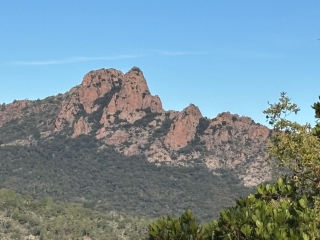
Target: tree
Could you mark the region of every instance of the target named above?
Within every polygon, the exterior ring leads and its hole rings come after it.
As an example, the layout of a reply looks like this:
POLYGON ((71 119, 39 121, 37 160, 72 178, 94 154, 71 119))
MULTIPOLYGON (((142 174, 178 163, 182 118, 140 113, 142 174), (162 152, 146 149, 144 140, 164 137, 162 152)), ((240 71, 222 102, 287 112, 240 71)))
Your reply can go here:
POLYGON ((148 239, 151 240, 194 240, 211 239, 212 234, 212 230, 209 224, 205 225, 203 229, 198 223, 197 223, 193 214, 190 210, 186 210, 179 218, 173 217, 163 217, 152 223, 148 227, 149 234, 148 239))
POLYGON ((268 184, 258 186, 256 194, 252 194, 245 198, 236 201, 236 206, 222 210, 219 219, 213 222, 213 239, 243 240, 270 239, 285 240, 316 239, 319 237, 318 230, 318 223, 316 222, 317 214, 313 209, 306 195, 300 196, 296 195, 297 188, 294 183, 280 177, 273 185, 268 184))
MULTIPOLYGON (((309 193, 318 194, 320 186, 320 150, 319 131, 317 130, 319 127, 318 123, 314 129, 309 123, 302 125, 296 122, 291 121, 286 118, 293 113, 297 114, 300 109, 296 105, 291 103, 290 98, 287 97, 285 93, 281 93, 279 103, 271 104, 269 108, 264 111, 270 124, 273 126, 273 136, 268 146, 269 160, 275 162, 278 166, 286 168, 294 181, 298 184, 300 192, 308 191, 309 193)), ((316 117, 320 116, 316 107, 316 117)), ((313 106, 318 106, 316 102, 313 106)))

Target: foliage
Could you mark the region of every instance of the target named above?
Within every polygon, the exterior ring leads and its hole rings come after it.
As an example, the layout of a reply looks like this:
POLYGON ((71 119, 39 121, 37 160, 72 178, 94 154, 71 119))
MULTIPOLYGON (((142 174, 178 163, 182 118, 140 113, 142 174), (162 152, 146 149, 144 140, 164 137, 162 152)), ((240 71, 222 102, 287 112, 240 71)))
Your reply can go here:
POLYGON ((172 240, 179 239, 184 240, 195 239, 202 240, 217 239, 236 240, 275 239, 284 240, 317 239, 320 237, 318 229, 317 216, 316 212, 311 207, 310 201, 306 195, 299 197, 295 194, 297 189, 293 182, 280 178, 273 185, 267 184, 263 184, 257 187, 257 194, 252 194, 245 198, 241 198, 236 201, 236 206, 230 207, 222 210, 218 219, 204 225, 203 227, 196 222, 192 213, 189 209, 179 218, 161 218, 152 223, 148 226, 149 236, 149 240, 172 240))
POLYGON ((279 166, 287 168, 295 181, 299 186, 301 191, 309 191, 318 192, 320 185, 320 142, 318 137, 314 134, 314 130, 309 123, 303 125, 289 120, 287 118, 290 114, 295 113, 295 114, 300 110, 296 104, 292 104, 290 100, 285 93, 281 93, 280 101, 276 104, 270 104, 270 107, 266 110, 264 112, 269 120, 269 123, 273 125, 274 133, 272 138, 268 147, 269 156, 269 160, 278 163, 279 166))
POLYGON ((131 71, 135 71, 139 73, 142 73, 141 69, 138 67, 135 66, 131 68, 131 71))
POLYGON ((297 189, 294 183, 285 179, 280 178, 272 185, 262 185, 257 188, 258 193, 236 201, 236 206, 222 210, 220 218, 214 222, 214 239, 263 239, 298 239, 315 239, 319 237, 316 220, 317 213, 312 209, 310 201, 306 195, 299 197, 295 194, 297 189))
POLYGON ((152 223, 148 226, 149 234, 149 239, 152 240, 175 240, 173 239, 187 240, 191 239, 196 240, 201 238, 201 230, 198 223, 196 222, 193 214, 191 210, 187 210, 178 218, 173 217, 161 218, 156 221, 152 223))
POLYGON ((156 217, 180 212, 190 207, 203 221, 217 217, 222 208, 232 204, 235 199, 249 193, 251 189, 243 186, 233 172, 227 171, 219 176, 212 174, 206 167, 199 165, 187 167, 157 166, 147 161, 144 156, 133 156, 129 157, 119 153, 111 147, 100 148, 101 144, 94 136, 84 135, 71 139, 59 134, 54 134, 51 138, 45 141, 39 141, 37 145, 27 146, 0 146, 0 159, 4 159, 0 163, 0 186, 11 189, 21 194, 29 194, 36 198, 41 198, 49 196, 56 200, 84 202, 88 206, 94 209, 105 211, 115 210, 137 216, 147 216, 156 217), (215 204, 210 203, 215 200, 215 204))
POLYGON ((173 120, 168 117, 166 117, 163 121, 161 127, 154 130, 152 137, 155 138, 159 138, 165 136, 166 136, 170 129, 171 125, 173 121, 173 120))
POLYGON ((82 239, 83 236, 88 236, 92 239, 108 239, 112 240, 121 239, 142 239, 146 233, 144 227, 148 220, 127 215, 122 215, 114 211, 108 212, 101 212, 85 208, 80 204, 59 202, 55 202, 50 198, 44 198, 40 200, 33 200, 30 195, 22 196, 10 190, 2 188, 0 191, 0 239, 25 239, 24 237, 31 235, 43 240, 60 239, 82 239))

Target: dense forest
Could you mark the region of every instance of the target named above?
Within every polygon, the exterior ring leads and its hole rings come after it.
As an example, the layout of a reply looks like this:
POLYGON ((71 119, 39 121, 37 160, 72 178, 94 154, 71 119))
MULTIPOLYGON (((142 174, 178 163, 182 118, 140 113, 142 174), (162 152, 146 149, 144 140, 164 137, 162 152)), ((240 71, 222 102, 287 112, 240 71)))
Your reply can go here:
POLYGON ((29 195, 20 195, 10 190, 2 188, 0 192, 0 239, 18 239, 16 240, 27 239, 58 240, 65 239, 82 239, 83 236, 90 236, 90 239, 104 239, 113 240, 124 239, 133 240, 144 239, 146 235, 146 227, 150 220, 146 218, 132 217, 132 216, 120 214, 115 211, 103 212, 85 208, 82 204, 62 202, 63 201, 55 202, 50 198, 44 198, 39 200, 35 200, 29 195))
POLYGON ((3 124, 0 128, 0 139, 3 145, 0 146, 0 187, 11 189, 21 194, 28 194, 37 199, 45 197, 51 197, 55 200, 78 202, 91 209, 109 211, 113 210, 137 216, 157 217, 169 214, 179 214, 187 208, 191 208, 204 221, 217 217, 220 209, 231 204, 237 197, 247 195, 253 189, 245 187, 230 169, 217 169, 214 174, 202 164, 194 162, 186 167, 156 164, 148 162, 144 155, 125 156, 117 151, 111 146, 107 146, 90 134, 71 138, 67 128, 63 131, 54 133, 46 138, 40 138, 40 133, 52 129, 54 119, 58 112, 63 96, 59 95, 32 102, 32 107, 23 108, 23 115, 3 124), (26 139, 31 143, 24 146, 20 144, 6 144, 18 139, 26 139))
POLYGON ((244 187, 239 180, 230 170, 220 169, 220 175, 214 174, 200 164, 187 167, 158 166, 149 162, 142 156, 134 156, 128 157, 115 151, 112 147, 99 148, 100 144, 94 137, 85 135, 72 139, 57 134, 55 137, 45 142, 40 142, 33 146, 1 146, 0 159, 7 159, 0 162, 0 186, 14 190, 22 194, 30 194, 37 199, 49 196, 57 200, 82 202, 87 207, 109 211, 114 210, 124 212, 138 216, 148 216, 155 217, 167 214, 178 214, 189 207, 202 219, 207 220, 217 216, 220 209, 231 204, 237 197, 246 195, 251 189, 244 187))

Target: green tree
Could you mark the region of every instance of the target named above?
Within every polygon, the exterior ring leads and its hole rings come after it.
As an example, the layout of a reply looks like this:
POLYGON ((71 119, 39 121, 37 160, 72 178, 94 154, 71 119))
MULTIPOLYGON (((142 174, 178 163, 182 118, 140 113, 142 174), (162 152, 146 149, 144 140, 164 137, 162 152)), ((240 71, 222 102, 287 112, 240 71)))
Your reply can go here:
POLYGON ((151 240, 191 240, 197 240, 204 239, 205 233, 196 221, 194 216, 191 210, 186 210, 179 218, 171 217, 161 218, 154 222, 149 225, 148 228, 149 234, 148 239, 151 240))
POLYGON ((236 206, 228 208, 222 211, 218 220, 213 221, 214 231, 213 233, 214 239, 235 239, 237 240, 248 239, 252 240, 257 239, 272 239, 283 240, 316 239, 319 237, 318 230, 318 223, 316 222, 317 214, 313 209, 308 199, 308 195, 298 196, 296 193, 297 188, 293 182, 286 179, 279 178, 273 185, 268 184, 258 186, 256 194, 252 194, 245 198, 236 201, 236 206))
MULTIPOLYGON (((287 119, 288 116, 293 113, 297 114, 300 109, 298 108, 296 104, 292 104, 290 98, 287 97, 285 93, 282 93, 278 103, 270 104, 270 107, 266 110, 264 112, 269 120, 269 122, 273 127, 273 136, 268 146, 269 160, 275 162, 279 166, 289 170, 289 174, 299 187, 298 191, 303 192, 307 191, 311 194, 318 194, 320 185, 320 145, 319 136, 316 131, 318 124, 313 129, 309 123, 301 124, 287 119)), ((317 106, 316 102, 313 106, 317 106)))

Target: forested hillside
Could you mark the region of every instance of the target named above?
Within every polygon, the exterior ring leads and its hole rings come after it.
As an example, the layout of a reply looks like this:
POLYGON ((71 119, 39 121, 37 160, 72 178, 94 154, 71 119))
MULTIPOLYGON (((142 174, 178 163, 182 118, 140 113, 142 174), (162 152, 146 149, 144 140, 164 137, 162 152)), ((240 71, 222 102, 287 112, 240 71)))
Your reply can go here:
POLYGON ((58 200, 76 201, 84 203, 87 207, 111 211, 112 210, 121 211, 138 216, 159 216, 165 214, 179 213, 187 208, 192 208, 204 221, 217 216, 218 211, 223 207, 231 204, 235 199, 248 193, 251 188, 244 187, 236 176, 230 170, 220 169, 220 175, 214 174, 200 164, 195 164, 187 167, 157 166, 149 162, 142 156, 133 156, 129 157, 119 153, 111 147, 99 148, 99 142, 92 137, 84 135, 74 139, 66 138, 58 134, 48 142, 40 142, 36 145, 26 146, 1 146, 0 159, 6 159, 1 161, 0 176, 0 186, 11 189, 23 194, 30 194, 37 198, 50 196, 58 200))
POLYGON ((115 240, 122 239, 133 240, 144 239, 146 235, 146 226, 151 219, 130 216, 127 214, 122 214, 115 211, 103 212, 85 208, 81 204, 61 202, 55 202, 50 198, 45 198, 38 200, 33 200, 30 195, 20 195, 15 193, 10 190, 2 188, 0 191, 0 239, 32 239, 55 240, 68 239, 102 239, 115 240), (89 238, 82 238, 87 235, 89 238))
MULTIPOLYGON (((20 231, 22 235, 28 233, 39 236, 49 234, 45 239, 67 239, 52 236, 66 236, 74 232, 83 236, 88 234, 84 231, 66 229, 64 233, 57 230, 38 230, 46 222, 57 219, 59 214, 52 212, 55 217, 38 216, 38 208, 45 199, 52 198, 54 208, 64 205, 66 215, 74 215, 77 210, 86 214, 102 214, 110 222, 109 213, 114 211, 128 219, 137 218, 141 219, 180 214, 187 209, 192 209, 201 223, 219 217, 220 210, 233 204, 235 200, 250 193, 258 183, 274 179, 273 166, 264 161, 266 144, 272 133, 267 127, 255 123, 252 119, 227 112, 219 114, 213 119, 204 118, 197 106, 191 104, 180 112, 171 110, 165 111, 158 96, 152 96, 140 68, 135 67, 125 74, 115 69, 102 69, 90 72, 84 76, 82 83, 65 93, 39 100, 23 100, 1 105, 0 112, 0 188, 13 190, 17 194, 28 195, 35 199, 35 207, 31 210, 26 200, 21 200, 16 211, 38 218, 34 228, 29 226, 29 220, 24 222, 10 215, 9 221, 24 229, 20 231)), ((103 231, 96 223, 96 217, 89 217, 93 224, 89 235, 100 234, 92 230, 97 228, 108 236, 119 237, 118 225, 109 224, 103 231)), ((129 225, 128 229, 124 231, 132 236, 140 236, 141 231, 136 234, 129 225)), ((63 221, 65 225, 69 221, 67 216, 63 221)), ((120 230, 124 229, 120 220, 120 230)), ((96 237, 92 239, 109 239, 96 237)))

